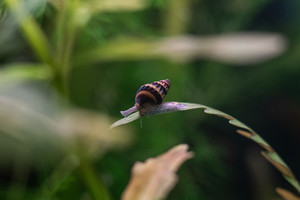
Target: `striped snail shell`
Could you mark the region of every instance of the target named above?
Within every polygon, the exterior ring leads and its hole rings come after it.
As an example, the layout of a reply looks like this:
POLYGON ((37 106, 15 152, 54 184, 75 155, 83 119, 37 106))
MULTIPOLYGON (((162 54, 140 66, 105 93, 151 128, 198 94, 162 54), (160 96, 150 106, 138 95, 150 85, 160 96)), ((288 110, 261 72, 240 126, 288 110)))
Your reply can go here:
POLYGON ((125 111, 121 111, 121 114, 125 117, 136 111, 141 111, 144 105, 149 104, 161 104, 170 87, 170 81, 167 79, 163 79, 165 80, 156 81, 152 83, 148 83, 141 86, 138 90, 136 94, 135 101, 135 105, 127 110, 125 111))

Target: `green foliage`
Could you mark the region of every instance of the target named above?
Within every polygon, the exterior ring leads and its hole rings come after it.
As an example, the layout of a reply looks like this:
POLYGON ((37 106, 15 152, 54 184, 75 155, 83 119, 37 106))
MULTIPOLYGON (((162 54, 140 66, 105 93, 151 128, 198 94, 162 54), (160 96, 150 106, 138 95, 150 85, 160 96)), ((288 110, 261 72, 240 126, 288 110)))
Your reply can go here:
MULTIPOLYGON (((263 134, 264 140, 247 126, 220 111, 196 104, 188 104, 189 108, 206 108, 204 112, 229 118, 231 124, 250 131, 241 133, 263 146, 268 152, 265 156, 289 170, 282 174, 299 192, 299 160, 295 154, 299 141, 293 133, 298 130, 299 102, 299 34, 299 4, 294 0, 283 2, 274 2, 265 0, 245 1, 220 1, 120 0, 41 0, 0 0, 0 162, 1 166, 0 199, 119 199, 130 178, 130 168, 134 163, 159 154, 180 143, 188 143, 196 155, 179 172, 179 182, 170 195, 170 199, 247 199, 238 191, 254 192, 258 187, 255 181, 263 177, 254 177, 246 172, 256 169, 242 168, 240 163, 250 159, 247 152, 251 150, 251 145, 227 133, 233 131, 215 119, 205 117, 194 111, 143 118, 143 129, 138 122, 133 122, 130 131, 121 127, 118 137, 107 131, 112 117, 120 118, 119 110, 124 110, 133 105, 136 91, 141 84, 167 78, 171 80, 171 88, 165 100, 197 102, 213 106, 239 117, 263 134), (263 35, 250 33, 249 37, 239 40, 241 35, 234 32, 259 31, 277 32, 263 35), (267 140, 287 162, 291 170, 276 153, 271 152, 267 140), (72 111, 79 109, 94 112, 75 115, 72 111), (135 133, 135 139, 131 138, 128 132, 135 133), (258 41, 262 46, 250 45, 258 41), (248 185, 243 187, 239 180, 248 185), (226 46, 218 46, 224 41, 226 46), (219 34, 210 36, 206 34, 219 34)), ((272 174, 271 186, 281 185, 281 179, 272 174)), ((138 117, 136 113, 122 120, 133 121, 138 117)), ((263 188, 264 192, 275 196, 274 191, 263 188)))

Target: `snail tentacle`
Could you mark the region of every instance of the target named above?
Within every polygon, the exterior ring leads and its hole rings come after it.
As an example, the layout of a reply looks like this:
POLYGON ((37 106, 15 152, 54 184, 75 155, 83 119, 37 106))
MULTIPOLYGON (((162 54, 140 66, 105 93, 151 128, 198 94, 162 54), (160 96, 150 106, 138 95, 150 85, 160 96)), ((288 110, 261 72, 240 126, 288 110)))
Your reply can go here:
POLYGON ((138 111, 138 106, 136 103, 134 106, 124 111, 120 111, 121 114, 125 117, 129 116, 131 113, 138 111))

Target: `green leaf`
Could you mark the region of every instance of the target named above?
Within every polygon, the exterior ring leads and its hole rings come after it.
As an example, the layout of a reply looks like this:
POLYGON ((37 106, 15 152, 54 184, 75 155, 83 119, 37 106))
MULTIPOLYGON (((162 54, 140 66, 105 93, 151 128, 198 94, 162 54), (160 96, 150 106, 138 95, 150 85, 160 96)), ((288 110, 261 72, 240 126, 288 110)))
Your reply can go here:
POLYGON ((288 176, 284 176, 287 181, 296 188, 299 193, 300 193, 300 185, 298 181, 288 176))
POLYGON ((122 119, 117 121, 110 126, 110 129, 115 128, 115 127, 129 123, 138 119, 141 117, 139 113, 140 112, 136 112, 122 119))
POLYGON ((268 156, 273 160, 277 162, 286 167, 287 167, 287 166, 279 156, 278 154, 274 153, 267 153, 268 156))
POLYGON ((121 0, 102 0, 100 1, 96 0, 92 2, 88 2, 88 3, 93 6, 91 7, 90 8, 93 13, 103 12, 107 12, 126 11, 132 11, 144 9, 146 6, 146 2, 143 0, 125 0, 127 1, 121 0))
POLYGON ((257 143, 262 145, 263 146, 270 146, 263 138, 258 135, 253 135, 252 134, 251 139, 257 143))
POLYGON ((246 125, 233 117, 223 112, 207 106, 199 104, 180 102, 165 102, 157 105, 148 105, 141 108, 140 112, 133 113, 133 114, 118 121, 112 124, 110 128, 114 128, 121 125, 129 123, 140 118, 141 117, 140 113, 144 116, 149 116, 179 111, 203 108, 205 113, 220 116, 229 120, 229 123, 233 125, 247 130, 251 136, 250 138, 255 142, 262 146, 266 148, 269 152, 263 154, 268 160, 271 159, 273 165, 277 163, 281 165, 280 169, 277 168, 284 176, 289 183, 297 189, 300 194, 300 188, 299 183, 287 165, 273 149, 266 141, 250 128, 246 125))

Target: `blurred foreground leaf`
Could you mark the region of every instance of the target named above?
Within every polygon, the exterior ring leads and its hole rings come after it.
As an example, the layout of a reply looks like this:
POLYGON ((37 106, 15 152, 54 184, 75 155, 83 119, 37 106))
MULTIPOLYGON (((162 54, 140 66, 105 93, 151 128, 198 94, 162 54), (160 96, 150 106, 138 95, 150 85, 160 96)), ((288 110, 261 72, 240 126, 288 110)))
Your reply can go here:
POLYGON ((6 84, 14 83, 15 84, 23 81, 32 80, 49 80, 51 76, 51 72, 48 67, 47 65, 39 64, 32 64, 28 63, 24 64, 22 63, 18 63, 16 64, 11 64, 0 69, 0 86, 6 84))
POLYGON ((107 115, 85 110, 80 110, 70 107, 66 108, 62 102, 58 104, 53 102, 49 96, 44 96, 40 93, 30 90, 31 87, 20 84, 9 90, 0 90, 0 158, 1 162, 10 163, 12 159, 18 156, 30 160, 30 164, 35 167, 47 166, 58 160, 64 160, 49 176, 40 189, 40 199, 57 199, 56 195, 60 189, 70 181, 74 170, 78 169, 81 178, 81 182, 95 199, 109 199, 109 194, 98 173, 93 167, 93 160, 101 158, 107 151, 126 147, 130 142, 132 138, 130 133, 127 129, 109 130, 111 119, 107 115))
POLYGON ((131 179, 121 198, 123 200, 143 200, 164 199, 177 182, 177 177, 175 173, 184 161, 193 157, 193 153, 188 151, 188 145, 182 144, 174 147, 165 153, 160 155, 155 158, 151 158, 147 159, 144 163, 140 162, 136 162, 132 169, 132 174, 131 179))
POLYGON ((111 121, 108 116, 93 112, 84 110, 76 110, 74 109, 63 114, 59 121, 60 121, 65 131, 62 137, 69 143, 79 145, 79 147, 83 148, 86 153, 91 156, 98 156, 102 153, 112 148, 119 149, 127 146, 131 143, 132 138, 131 134, 124 129, 120 131, 109 130, 109 126, 111 121), (121 134, 125 133, 125 135, 121 134))
POLYGON ((14 90, 0 92, 0 138, 5 135, 18 141, 25 147, 28 145, 32 149, 38 148, 39 150, 33 153, 38 153, 51 152, 46 146, 52 144, 51 150, 62 150, 67 152, 71 149, 80 149, 90 156, 98 156, 112 148, 121 148, 127 146, 130 142, 132 137, 126 129, 114 131, 108 129, 112 120, 108 116, 99 113, 71 108, 66 108, 61 105, 57 105, 48 98, 39 93, 32 91, 27 87, 24 86, 19 89, 14 88, 14 90))
POLYGON ((281 54, 286 48, 286 41, 281 35, 268 33, 239 33, 235 34, 203 37, 183 36, 176 36, 152 41, 144 39, 128 39, 112 41, 103 46, 83 52, 78 53, 73 60, 73 64, 79 66, 87 65, 91 63, 98 62, 112 61, 131 60, 149 59, 166 58, 178 62, 183 62, 195 59, 210 59, 226 63, 235 64, 251 64, 265 61, 281 54))

